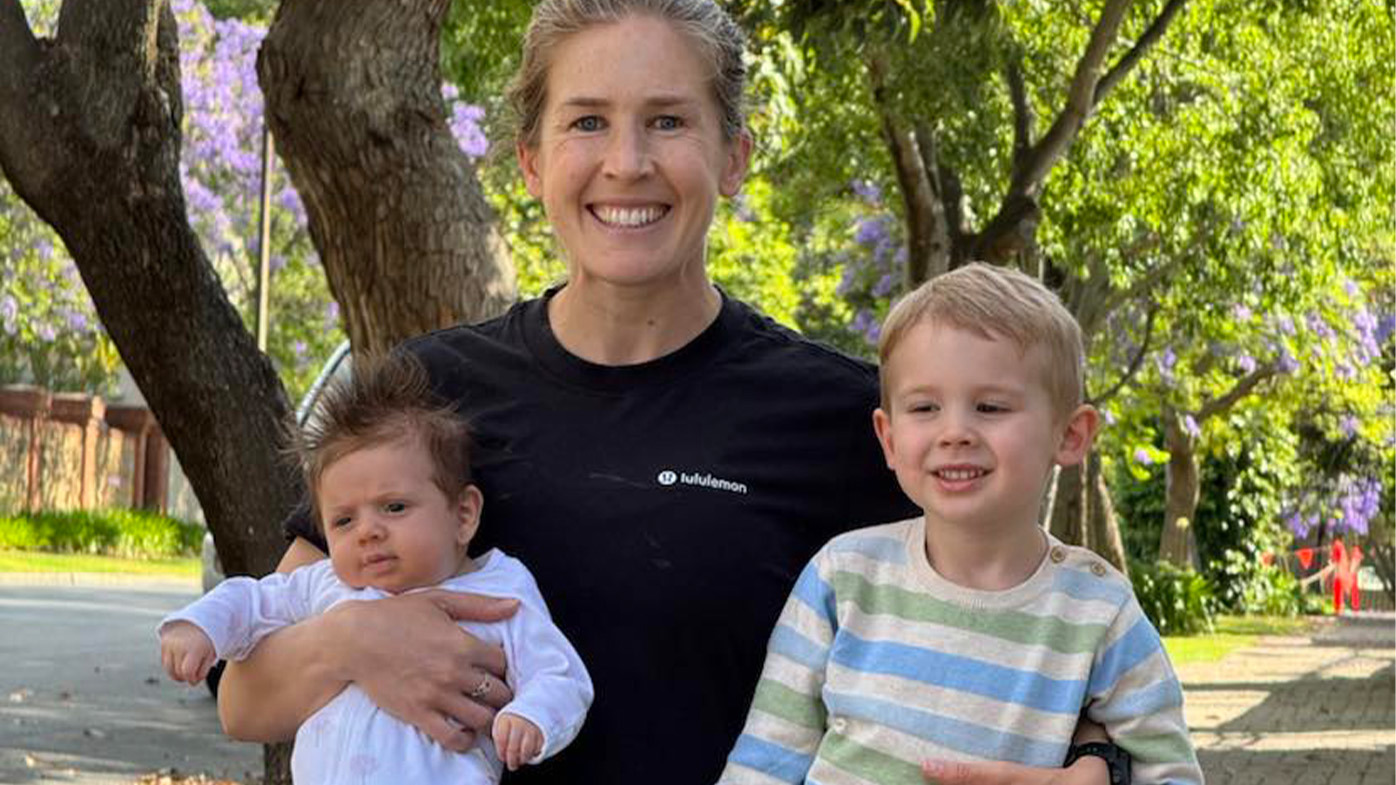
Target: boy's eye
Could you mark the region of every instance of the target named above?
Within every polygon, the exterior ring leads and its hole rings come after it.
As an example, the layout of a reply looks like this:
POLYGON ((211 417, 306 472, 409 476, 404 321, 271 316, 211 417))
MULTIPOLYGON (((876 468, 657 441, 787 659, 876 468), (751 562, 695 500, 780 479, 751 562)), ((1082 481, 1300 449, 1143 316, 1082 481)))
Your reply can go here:
POLYGON ((912 413, 932 413, 939 410, 938 404, 931 402, 914 402, 908 405, 907 410, 912 413))
POLYGON ((572 128, 585 132, 593 132, 601 130, 603 126, 601 118, 593 115, 581 117, 573 121, 572 128))
POLYGON ((981 403, 976 406, 978 412, 986 414, 993 414, 1007 412, 1008 408, 1002 405, 994 403, 981 403))

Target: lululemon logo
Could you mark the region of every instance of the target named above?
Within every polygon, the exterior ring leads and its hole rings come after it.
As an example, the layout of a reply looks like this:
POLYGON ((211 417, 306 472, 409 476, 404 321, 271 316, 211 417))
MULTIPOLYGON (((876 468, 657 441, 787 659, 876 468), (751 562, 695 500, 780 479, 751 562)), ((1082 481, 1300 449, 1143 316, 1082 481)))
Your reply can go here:
POLYGON ((660 484, 664 486, 669 486, 674 485, 678 478, 676 473, 671 470, 664 470, 659 473, 657 479, 660 484))

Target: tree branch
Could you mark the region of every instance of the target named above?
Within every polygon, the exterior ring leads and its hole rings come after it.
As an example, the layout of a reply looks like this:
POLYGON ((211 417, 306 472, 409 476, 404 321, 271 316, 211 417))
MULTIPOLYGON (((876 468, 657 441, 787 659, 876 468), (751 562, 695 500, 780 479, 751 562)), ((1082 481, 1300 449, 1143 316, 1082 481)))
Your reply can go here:
POLYGON ((1149 351, 1153 332, 1153 327, 1157 309, 1152 306, 1148 308, 1143 340, 1121 376, 1106 392, 1098 396, 1093 396, 1091 402, 1096 405, 1103 404, 1115 396, 1131 381, 1141 368, 1144 360, 1149 351))
POLYGON ((1023 165, 1031 151, 1034 117, 1027 96, 1021 66, 1021 51, 1014 54, 1006 69, 1006 79, 1014 112, 1014 139, 1012 160, 1015 170, 1023 165))
POLYGON ((1109 0, 1102 11, 1085 50, 1077 63, 1075 74, 1069 89, 1066 103, 1047 133, 1032 149, 1021 165, 1016 167, 1006 202, 1020 196, 1031 196, 1039 187, 1052 167, 1067 151, 1093 108, 1096 87, 1100 77, 1102 66, 1109 49, 1116 39, 1120 27, 1131 0, 1109 0))
POLYGON ((1151 47, 1160 40, 1175 17, 1181 11, 1187 0, 1169 0, 1144 33, 1121 59, 1100 79, 1095 88, 1093 104, 1098 104, 1143 58, 1151 47))
POLYGON ((1278 373, 1279 367, 1277 361, 1270 361, 1243 377, 1227 392, 1221 396, 1207 401, 1197 410, 1196 419, 1201 421, 1226 411, 1232 407, 1240 400, 1251 393, 1257 385, 1278 373))

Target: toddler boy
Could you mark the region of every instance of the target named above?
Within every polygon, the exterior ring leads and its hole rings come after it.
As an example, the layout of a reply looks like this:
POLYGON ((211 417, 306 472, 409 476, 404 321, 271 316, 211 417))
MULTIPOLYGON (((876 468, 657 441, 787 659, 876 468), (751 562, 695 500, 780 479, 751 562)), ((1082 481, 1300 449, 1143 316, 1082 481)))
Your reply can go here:
POLYGON ((975 263, 933 279, 901 300, 888 316, 880 342, 882 404, 872 419, 890 469, 924 516, 851 532, 831 540, 802 572, 775 629, 750 713, 721 778, 723 783, 924 783, 926 760, 1005 761, 1041 767, 1062 765, 1082 711, 1132 757, 1132 782, 1202 783, 1202 777, 1183 717, 1183 693, 1161 643, 1124 577, 1087 549, 1064 545, 1042 529, 1038 515, 1054 467, 1081 463, 1098 428, 1098 412, 1082 401, 1083 353, 1078 325, 1056 297, 1037 281, 1016 271, 975 263))

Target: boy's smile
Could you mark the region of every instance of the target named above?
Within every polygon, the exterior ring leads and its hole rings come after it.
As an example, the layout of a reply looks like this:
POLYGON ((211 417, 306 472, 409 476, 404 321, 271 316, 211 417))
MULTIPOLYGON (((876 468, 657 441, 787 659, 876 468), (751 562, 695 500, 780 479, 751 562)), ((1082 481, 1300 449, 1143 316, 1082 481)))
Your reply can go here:
POLYGON ((929 524, 972 528, 979 533, 1024 531, 1036 525, 1040 501, 1053 464, 1080 460, 1068 447, 1075 446, 1069 418, 1057 412, 1046 385, 1047 350, 1037 345, 1022 353, 1012 341, 988 338, 976 332, 929 320, 910 328, 887 360, 887 409, 875 413, 875 425, 888 463, 908 496, 925 510, 929 524))

